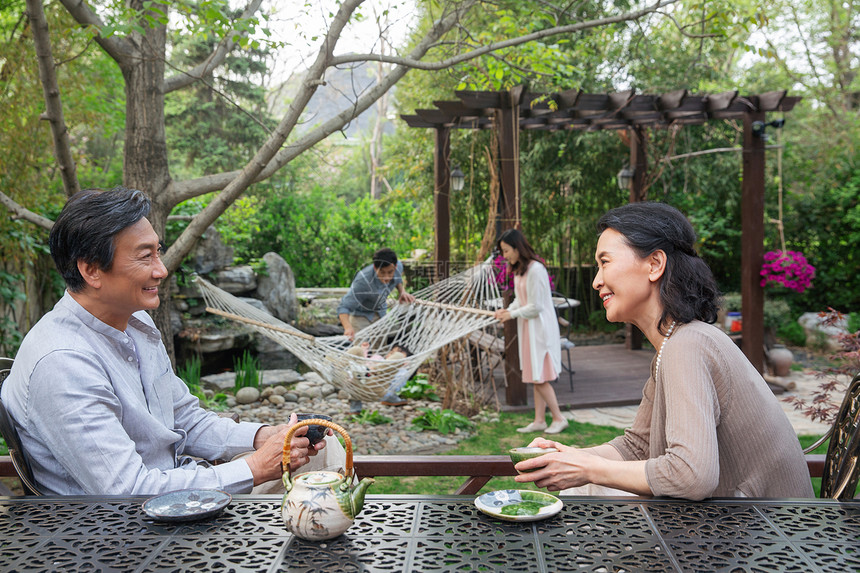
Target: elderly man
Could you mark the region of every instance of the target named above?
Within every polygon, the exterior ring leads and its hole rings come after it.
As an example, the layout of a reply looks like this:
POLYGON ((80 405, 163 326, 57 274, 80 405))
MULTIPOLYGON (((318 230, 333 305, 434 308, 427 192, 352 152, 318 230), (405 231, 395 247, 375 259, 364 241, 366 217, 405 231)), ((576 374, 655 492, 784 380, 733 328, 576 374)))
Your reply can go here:
MULTIPOLYGON (((235 422, 204 410, 173 371, 158 330, 146 312, 159 306, 159 285, 169 275, 159 255, 159 239, 146 217, 151 203, 142 192, 118 187, 109 191, 83 191, 70 198, 55 223, 49 238, 51 254, 68 288, 63 297, 26 335, 2 391, 2 399, 17 426, 36 479, 45 494, 152 494, 187 488, 217 488, 232 493, 246 493, 281 477, 281 454, 288 425, 271 426, 235 422), (217 466, 199 460, 226 460, 217 466)), ((318 469, 343 463, 343 450, 333 437, 310 448, 304 427, 297 431, 291 442, 291 468, 295 470, 313 460, 318 469)))

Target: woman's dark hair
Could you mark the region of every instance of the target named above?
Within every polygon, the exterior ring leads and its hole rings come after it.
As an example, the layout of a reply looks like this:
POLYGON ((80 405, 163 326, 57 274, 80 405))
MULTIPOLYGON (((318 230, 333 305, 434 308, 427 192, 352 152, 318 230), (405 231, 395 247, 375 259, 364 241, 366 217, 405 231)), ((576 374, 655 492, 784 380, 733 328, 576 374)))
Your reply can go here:
POLYGON ((512 228, 503 232, 497 242, 497 248, 501 251, 501 242, 505 243, 517 251, 519 255, 519 259, 516 264, 512 265, 512 271, 517 275, 524 275, 526 272, 531 261, 536 260, 540 261, 540 259, 526 239, 521 231, 512 228))
POLYGON ((372 257, 374 268, 384 268, 390 265, 396 265, 398 261, 395 251, 389 248, 381 248, 374 253, 372 257))
POLYGON ((639 202, 627 204, 611 210, 601 217, 597 226, 600 234, 609 227, 624 236, 626 243, 643 259, 658 250, 664 250, 667 258, 666 268, 660 283, 659 294, 664 309, 657 329, 662 333, 670 318, 682 324, 697 320, 711 323, 716 322, 720 293, 711 270, 695 251, 696 234, 691 224, 679 210, 665 203, 651 202, 639 202))
POLYGON ((112 265, 115 249, 114 237, 128 227, 133 225, 150 213, 150 200, 140 191, 119 186, 107 191, 91 189, 81 191, 72 196, 65 205, 52 227, 49 237, 50 252, 59 272, 63 278, 69 291, 80 292, 86 284, 78 269, 78 260, 96 264, 101 270, 109 271, 112 265))

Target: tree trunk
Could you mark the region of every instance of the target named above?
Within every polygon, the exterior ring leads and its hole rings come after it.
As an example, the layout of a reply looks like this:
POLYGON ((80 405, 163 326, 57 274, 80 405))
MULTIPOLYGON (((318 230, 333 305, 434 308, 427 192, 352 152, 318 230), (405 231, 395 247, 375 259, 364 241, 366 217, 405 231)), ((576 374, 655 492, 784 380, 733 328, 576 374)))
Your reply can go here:
MULTIPOLYGON (((143 191, 152 201, 152 208, 149 219, 159 237, 165 237, 166 222, 173 205, 168 204, 166 198, 171 179, 169 171, 164 116, 164 83, 166 47, 166 26, 161 25, 153 27, 144 27, 143 34, 134 32, 131 38, 137 53, 123 61, 120 65, 125 82, 126 106, 126 120, 123 177, 125 186, 143 191)), ((169 277, 163 281, 160 291, 161 305, 151 313, 170 357, 175 367, 175 357, 172 329, 170 323, 169 277)), ((132 0, 132 8, 143 9, 143 0, 132 0)))

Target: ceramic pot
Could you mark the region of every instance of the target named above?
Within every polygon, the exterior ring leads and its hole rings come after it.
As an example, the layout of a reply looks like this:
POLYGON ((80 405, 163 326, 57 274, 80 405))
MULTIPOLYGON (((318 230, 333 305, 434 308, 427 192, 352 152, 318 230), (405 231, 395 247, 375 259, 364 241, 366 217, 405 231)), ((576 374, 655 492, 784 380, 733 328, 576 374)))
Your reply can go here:
POLYGON ((779 376, 786 376, 790 373, 790 369, 793 362, 793 353, 782 345, 774 345, 767 353, 768 359, 771 365, 774 375, 779 376))
POLYGON ((287 530, 298 537, 313 541, 319 541, 333 538, 345 532, 352 524, 356 515, 362 510, 366 490, 375 481, 370 478, 363 478, 357 485, 353 485, 353 461, 351 440, 344 429, 331 421, 314 418, 301 421, 291 427, 286 435, 282 459, 283 481, 286 491, 282 501, 281 511, 287 530), (291 478, 289 466, 290 460, 290 442, 296 430, 307 425, 317 425, 333 429, 344 437, 346 454, 345 475, 336 472, 326 471, 306 472, 291 478))

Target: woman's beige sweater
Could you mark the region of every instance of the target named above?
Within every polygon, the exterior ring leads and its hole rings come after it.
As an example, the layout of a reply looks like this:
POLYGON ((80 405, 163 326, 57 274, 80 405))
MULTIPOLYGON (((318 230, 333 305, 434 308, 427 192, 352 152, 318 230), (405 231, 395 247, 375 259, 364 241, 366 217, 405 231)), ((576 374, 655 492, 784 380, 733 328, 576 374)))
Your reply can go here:
POLYGON ((643 390, 643 398, 632 426, 624 435, 610 442, 626 460, 646 460, 646 477, 653 494, 697 500, 710 497, 814 497, 806 462, 795 432, 777 400, 761 376, 731 339, 720 329, 702 322, 695 321, 684 325, 678 325, 664 346, 657 381, 654 377, 654 360, 651 366, 651 374, 643 390))

